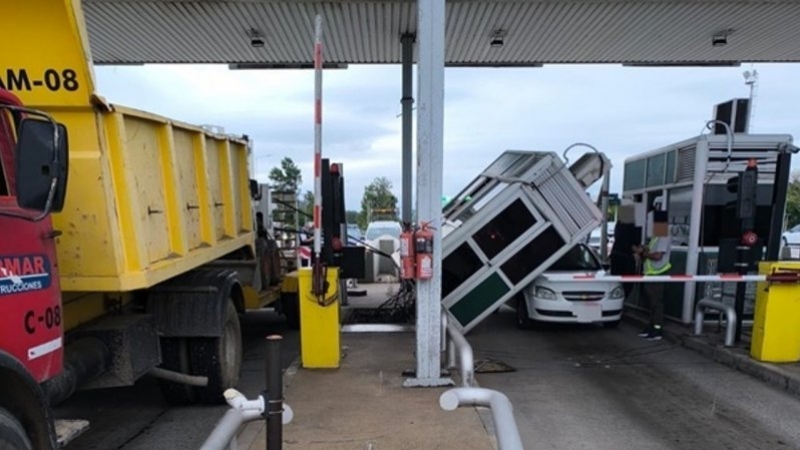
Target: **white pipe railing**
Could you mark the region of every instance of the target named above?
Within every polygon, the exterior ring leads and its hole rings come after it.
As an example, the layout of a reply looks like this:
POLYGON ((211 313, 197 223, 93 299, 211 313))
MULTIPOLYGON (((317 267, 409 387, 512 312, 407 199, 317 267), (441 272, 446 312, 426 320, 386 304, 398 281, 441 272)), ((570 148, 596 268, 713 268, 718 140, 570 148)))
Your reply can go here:
POLYGON ((446 353, 447 368, 454 368, 458 362, 462 385, 465 387, 470 387, 474 386, 474 361, 473 352, 470 344, 459 330, 452 324, 448 323, 447 314, 443 309, 441 316, 442 330, 442 344, 443 349, 446 353), (456 353, 458 357, 456 362, 456 353))
POLYGON ((726 313, 726 321, 725 346, 730 347, 734 345, 737 320, 736 312, 733 306, 717 301, 709 299, 701 299, 697 304, 695 308, 695 312, 694 335, 701 335, 704 321, 705 309, 713 309, 726 313))
POLYGON ((523 450, 522 442, 513 413, 513 407, 508 397, 497 391, 481 388, 454 388, 444 392, 440 397, 439 401, 441 408, 447 411, 452 411, 462 406, 481 406, 490 408, 499 450, 523 450))
MULTIPOLYGON (((254 400, 249 400, 242 394, 234 389, 227 389, 224 394, 226 401, 231 407, 217 424, 212 432, 200 448, 200 450, 238 450, 236 436, 242 424, 252 421, 262 419, 266 408, 266 401, 261 395, 254 400)), ((283 403, 282 424, 289 424, 293 418, 293 412, 289 404, 283 403)))

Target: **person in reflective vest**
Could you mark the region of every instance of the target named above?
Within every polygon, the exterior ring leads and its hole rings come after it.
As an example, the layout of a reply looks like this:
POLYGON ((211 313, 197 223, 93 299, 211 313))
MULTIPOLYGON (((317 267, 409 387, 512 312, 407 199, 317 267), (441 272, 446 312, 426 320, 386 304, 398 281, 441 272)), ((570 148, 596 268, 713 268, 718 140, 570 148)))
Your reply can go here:
MULTIPOLYGON (((669 233, 667 211, 653 211, 653 220, 652 235, 647 246, 634 246, 634 252, 642 262, 643 276, 664 275, 668 274, 672 266, 670 262, 671 244, 669 233)), ((638 335, 649 340, 660 340, 662 336, 662 330, 664 318, 664 293, 665 283, 643 282, 644 293, 650 307, 651 316, 649 325, 638 335)))

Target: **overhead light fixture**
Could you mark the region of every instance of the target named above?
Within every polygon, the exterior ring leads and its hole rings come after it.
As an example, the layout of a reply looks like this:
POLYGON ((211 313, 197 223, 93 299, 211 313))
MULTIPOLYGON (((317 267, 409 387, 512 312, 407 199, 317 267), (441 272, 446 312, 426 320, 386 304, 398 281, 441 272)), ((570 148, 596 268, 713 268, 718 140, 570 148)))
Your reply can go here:
POLYGON ((247 34, 250 39, 250 45, 255 48, 261 48, 265 46, 264 34, 259 30, 251 27, 247 32, 247 34))
MULTIPOLYGON (((270 69, 274 70, 279 69, 312 69, 315 67, 313 62, 303 63, 277 63, 260 62, 256 63, 232 63, 227 66, 231 70, 241 70, 264 69, 270 69)), ((323 69, 347 69, 349 64, 341 63, 323 63, 323 69)))
POLYGON ((733 33, 734 29, 728 29, 722 30, 717 32, 712 35, 712 46, 717 47, 721 47, 727 45, 729 35, 733 33))
POLYGON ((492 32, 490 39, 490 47, 495 48, 500 48, 504 46, 504 39, 508 33, 502 29, 497 29, 492 32))

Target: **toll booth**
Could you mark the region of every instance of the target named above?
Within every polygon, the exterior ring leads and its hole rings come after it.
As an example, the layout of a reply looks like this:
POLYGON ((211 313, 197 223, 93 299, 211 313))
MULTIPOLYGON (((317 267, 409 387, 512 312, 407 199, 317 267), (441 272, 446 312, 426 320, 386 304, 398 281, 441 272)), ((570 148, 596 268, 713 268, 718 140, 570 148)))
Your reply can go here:
MULTIPOLYGON (((768 243, 773 249, 780 237, 790 152, 797 150, 792 144, 792 136, 784 134, 748 134, 746 124, 739 115, 723 121, 718 115, 712 132, 627 158, 624 162, 623 199, 633 200, 636 212, 636 225, 641 229, 640 244, 647 240, 646 213, 658 202, 668 213, 672 243, 671 261, 673 274, 708 275, 737 272, 731 263, 736 260, 736 247, 741 237, 736 212, 737 194, 734 179, 744 172, 751 160, 757 165, 755 231, 759 240, 753 247, 755 262, 766 258, 768 243), (727 129, 720 121, 730 125, 727 129)), ((665 289, 665 312, 667 316, 685 323, 691 322, 695 302, 703 298, 713 298, 731 303, 737 286, 733 283, 669 283, 665 289)), ((752 320, 755 298, 755 283, 747 283, 743 319, 752 320)), ((641 296, 631 295, 625 302, 632 308, 647 308, 641 296)), ((741 101, 731 101, 745 111, 741 101)))
POLYGON ((518 293, 577 243, 583 240, 601 223, 602 213, 584 189, 610 171, 611 163, 602 153, 588 153, 569 167, 554 152, 520 151, 506 151, 444 207, 442 282, 442 302, 456 325, 466 332, 518 293))

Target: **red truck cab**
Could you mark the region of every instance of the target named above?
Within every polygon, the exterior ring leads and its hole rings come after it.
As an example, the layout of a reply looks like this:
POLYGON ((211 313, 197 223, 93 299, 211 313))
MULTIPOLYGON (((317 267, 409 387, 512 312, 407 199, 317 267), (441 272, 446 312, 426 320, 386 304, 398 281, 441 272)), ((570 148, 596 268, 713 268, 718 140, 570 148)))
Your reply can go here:
POLYGON ((66 129, 41 112, 25 109, 13 94, 0 89, 0 448, 50 448, 53 444, 53 432, 46 399, 39 385, 59 375, 63 367, 63 340, 62 309, 55 244, 55 234, 49 213, 60 211, 64 201, 67 167, 67 142, 66 129), (27 442, 18 433, 23 429, 27 442))

